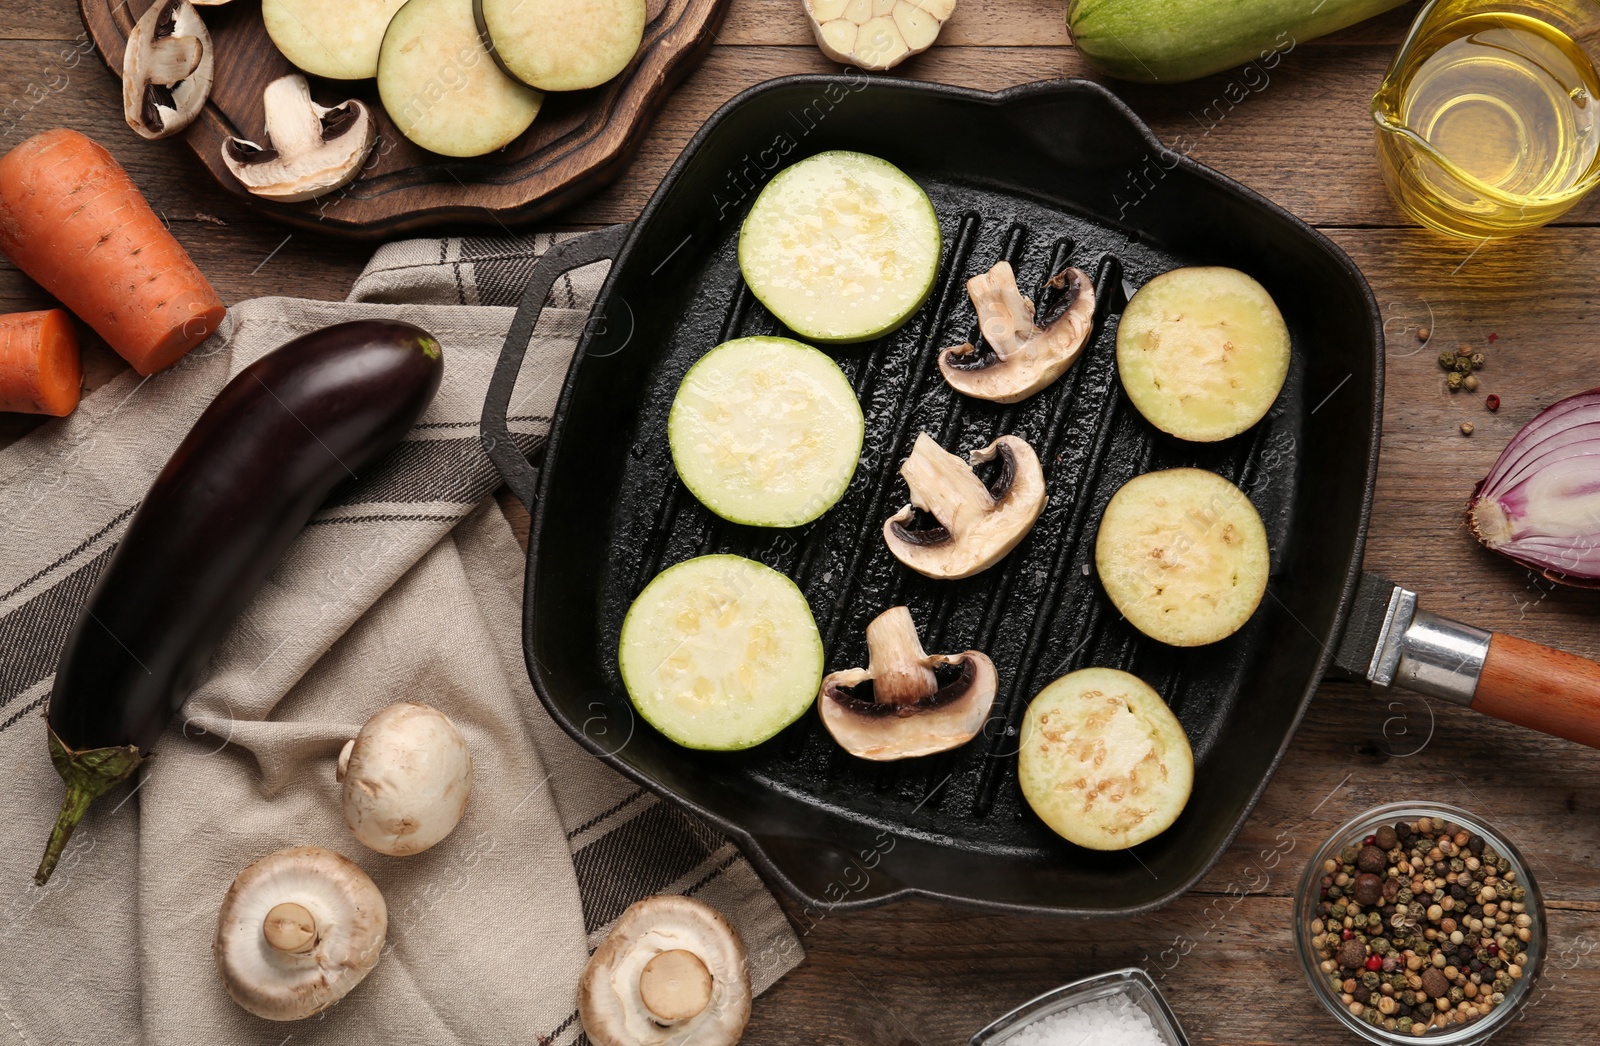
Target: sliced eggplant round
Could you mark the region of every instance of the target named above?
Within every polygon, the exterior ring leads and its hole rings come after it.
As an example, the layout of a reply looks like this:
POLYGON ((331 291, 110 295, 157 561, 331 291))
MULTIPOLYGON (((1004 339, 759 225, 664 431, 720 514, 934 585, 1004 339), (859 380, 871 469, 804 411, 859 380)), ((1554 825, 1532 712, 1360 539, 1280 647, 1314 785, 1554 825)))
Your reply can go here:
POLYGON ((1251 617, 1265 593, 1269 564, 1268 538, 1259 515, 1247 496, 1227 479, 1202 469, 1180 468, 1140 475, 1123 486, 1110 500, 1101 521, 1096 543, 1096 566, 1107 595, 1127 620, 1145 634, 1167 644, 1183 647, 1214 643, 1234 633, 1251 617))
POLYGON ((390 21, 406 0, 261 0, 261 15, 269 36, 280 52, 298 68, 316 76, 342 80, 365 79, 376 75, 381 44, 390 21))
POLYGON ((378 90, 384 108, 403 135, 423 148, 445 156, 466 157, 482 155, 504 147, 529 128, 539 112, 544 96, 507 76, 490 57, 473 21, 472 0, 409 0, 391 20, 380 49, 377 72, 378 90))
POLYGON ((842 497, 856 471, 864 436, 863 414, 852 387, 834 360, 812 347, 782 337, 749 337, 720 344, 690 368, 681 383, 669 415, 668 434, 675 468, 689 490, 711 511, 733 522, 755 526, 796 527, 819 517, 842 497))
POLYGON ((1028 804, 1050 829, 1070 842, 1094 850, 1121 850, 1145 842, 1169 828, 1183 811, 1193 786, 1193 753, 1183 728, 1157 692, 1134 675, 1110 668, 1087 668, 1056 679, 1031 701, 1022 724, 1018 768, 1019 783, 1028 804))
POLYGON ((504 71, 524 84, 544 91, 569 91, 595 87, 612 79, 626 68, 640 47, 647 18, 647 0, 474 0, 474 15, 484 42, 504 71))
POLYGON ((625 687, 639 715, 668 738, 689 748, 727 751, 747 748, 767 740, 801 716, 816 699, 823 673, 823 644, 805 597, 790 578, 760 563, 734 555, 710 555, 685 561, 656 576, 637 597, 624 619, 619 646, 619 666, 625 687))
POLYGON ((941 248, 940 226, 930 199, 915 181, 887 161, 859 152, 828 151, 801 161, 778 173, 758 196, 741 228, 738 252, 742 275, 754 295, 785 325, 807 340, 836 343, 858 342, 882 336, 900 327, 923 304, 937 277, 941 248))
POLYGON ((1230 438, 1257 424, 1272 406, 1286 379, 1290 356, 1290 335, 1280 312, 1266 289, 1245 273, 1221 266, 1174 269, 1151 280, 1133 296, 1122 315, 1116 339, 1120 379, 1131 402, 1152 425, 1183 440, 1207 442, 1230 438))

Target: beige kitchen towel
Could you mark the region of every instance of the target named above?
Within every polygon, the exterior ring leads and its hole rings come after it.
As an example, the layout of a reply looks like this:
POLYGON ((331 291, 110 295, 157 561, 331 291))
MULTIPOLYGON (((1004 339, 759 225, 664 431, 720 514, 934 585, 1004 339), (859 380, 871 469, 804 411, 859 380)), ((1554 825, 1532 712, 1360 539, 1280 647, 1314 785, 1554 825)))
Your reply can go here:
MULTIPOLYGON (((498 482, 476 436, 488 379, 526 276, 551 236, 410 241, 381 248, 345 304, 266 297, 235 305, 221 331, 173 369, 145 380, 128 373, 88 397, 73 417, 51 422, 0 454, 0 821, 0 1042, 202 1044, 586 1043, 575 1009, 575 981, 589 953, 628 903, 655 892, 691 893, 724 911, 746 937, 755 988, 765 990, 800 959, 800 947, 780 909, 735 846, 710 827, 635 786, 584 753, 546 715, 527 679, 519 637, 523 556, 490 493, 498 482), (431 330, 445 346, 444 385, 421 422, 391 455, 334 494, 276 568, 215 655, 208 675, 137 779, 96 803, 46 888, 30 879, 63 789, 47 758, 42 717, 64 637, 148 485, 205 405, 240 368, 298 334, 361 316, 402 318, 431 330), (235 873, 262 854, 301 843, 328 846, 360 863, 385 893, 390 938, 375 972, 342 1003, 316 1019, 280 1025, 247 1015, 224 994, 210 955, 218 906, 235 873), (392 859, 364 849, 343 826, 333 765, 339 748, 377 708, 406 698, 438 705, 460 725, 475 755, 474 793, 465 818, 449 839, 419 856, 392 859)), ((513 398, 512 433, 530 451, 542 440, 572 349, 604 272, 598 265, 556 284, 513 398)))

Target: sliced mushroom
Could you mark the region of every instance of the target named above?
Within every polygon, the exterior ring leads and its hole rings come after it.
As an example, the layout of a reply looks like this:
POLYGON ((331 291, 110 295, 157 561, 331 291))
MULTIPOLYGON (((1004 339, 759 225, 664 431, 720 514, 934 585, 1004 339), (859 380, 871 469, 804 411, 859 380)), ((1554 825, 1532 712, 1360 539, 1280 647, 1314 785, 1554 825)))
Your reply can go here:
POLYGON ((932 46, 944 24, 953 13, 957 0, 803 0, 818 45, 825 55, 839 62, 868 70, 886 70, 932 46))
POLYGON ((1009 553, 1028 533, 1047 502, 1042 466, 1030 444, 1015 436, 1005 435, 970 456, 971 465, 945 450, 925 433, 920 433, 900 471, 910 490, 910 503, 884 522, 883 534, 890 551, 907 567, 932 578, 954 579, 967 577, 986 569, 1009 553), (998 462, 999 472, 987 487, 971 467, 990 461, 998 462), (916 529, 913 524, 917 509, 932 516, 937 525, 916 529))
POLYGON ((204 23, 189 0, 156 0, 137 21, 124 49, 122 80, 125 117, 129 126, 146 139, 159 139, 181 132, 197 117, 204 106, 212 85, 214 61, 212 41, 204 23))
POLYGON ((618 918, 606 940, 594 952, 579 982, 579 1011, 585 1032, 596 1046, 731 1046, 739 1041, 750 1016, 751 990, 744 947, 738 933, 718 911, 703 903, 680 895, 659 895, 637 901, 618 918))
POLYGON ((1038 325, 1033 302, 1020 294, 1011 265, 1003 260, 967 282, 968 293, 977 311, 985 345, 978 349, 969 343, 941 351, 938 366, 947 382, 958 391, 974 397, 1005 403, 1019 401, 1056 381, 1078 358, 1093 328, 1096 290, 1086 273, 1070 266, 1047 281, 1042 327, 1038 325))
POLYGON ((367 106, 354 98, 328 109, 312 101, 305 77, 295 72, 268 83, 263 98, 268 147, 235 137, 226 138, 221 149, 225 165, 252 194, 280 202, 296 202, 311 199, 346 185, 358 175, 376 139, 376 124, 367 106))
POLYGON ((863 759, 886 761, 927 755, 955 748, 971 740, 985 723, 997 691, 997 674, 990 657, 976 650, 954 655, 927 655, 922 648, 910 611, 902 606, 887 610, 869 623, 866 634, 869 656, 869 667, 831 673, 821 683, 819 706, 824 724, 844 749, 863 759))
POLYGON ((387 907, 376 885, 359 867, 338 853, 316 846, 285 849, 257 860, 238 874, 222 903, 213 944, 214 958, 228 994, 245 1010, 268 1020, 297 1020, 314 1015, 337 1002, 364 979, 379 959, 387 933, 387 907))

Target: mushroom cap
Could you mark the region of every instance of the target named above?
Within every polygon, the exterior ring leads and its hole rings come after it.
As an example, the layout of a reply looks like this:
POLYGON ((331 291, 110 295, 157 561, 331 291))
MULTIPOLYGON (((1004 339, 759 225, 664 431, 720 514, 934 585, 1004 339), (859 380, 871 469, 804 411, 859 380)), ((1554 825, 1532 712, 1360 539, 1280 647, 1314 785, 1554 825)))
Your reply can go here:
POLYGON ((899 605, 880 614, 866 629, 871 666, 832 673, 823 679, 817 704, 825 726, 840 745, 853 755, 878 762, 935 754, 971 741, 986 721, 997 691, 997 673, 989 656, 975 650, 955 655, 926 655, 922 649, 908 608, 899 605))
POLYGON ((1002 259, 987 272, 971 278, 966 287, 978 313, 986 350, 968 344, 942 350, 938 363, 945 380, 959 393, 1006 404, 1018 401, 1052 384, 1077 360, 1093 329, 1096 289, 1087 274, 1070 266, 1046 281, 1045 326, 1037 326, 1033 302, 1020 294, 1011 265, 1002 259))
POLYGON ((280 1021, 304 1019, 333 1005, 365 978, 381 956, 387 929, 387 907, 376 885, 359 867, 338 853, 314 845, 283 850, 256 860, 237 875, 221 905, 212 951, 226 990, 238 1005, 261 1018, 280 1021), (294 913, 292 905, 304 910, 314 922, 314 936, 309 945, 283 923, 294 913))
POLYGON ((579 983, 579 1010, 585 1032, 596 1046, 730 1046, 738 1042, 750 1016, 752 996, 744 947, 738 933, 719 912, 700 901, 677 895, 659 895, 637 901, 618 918, 607 938, 593 954, 579 983), (699 988, 693 965, 675 957, 657 962, 658 957, 684 951, 697 958, 711 978, 709 1001, 690 1017, 674 1020, 648 1008, 639 988, 647 967, 654 965, 653 975, 678 980, 681 995, 696 995, 699 988))
POLYGON ((1042 465, 1032 447, 1018 436, 1006 435, 970 455, 972 465, 998 460, 999 474, 987 488, 967 464, 922 432, 900 470, 911 492, 911 502, 884 522, 883 534, 890 551, 906 566, 931 578, 960 579, 983 571, 1009 553, 1030 531, 1047 502, 1042 465), (919 530, 908 526, 918 509, 931 514, 940 526, 919 530))
POLYGON ((385 707, 372 716, 340 755, 338 776, 343 784, 343 809, 346 823, 357 839, 373 850, 392 856, 405 856, 425 851, 449 835, 463 815, 471 793, 472 757, 463 736, 446 714, 419 702, 403 702, 385 707))
POLYGON ((184 130, 199 115, 210 93, 214 70, 214 46, 204 22, 188 0, 158 0, 146 10, 131 30, 124 50, 122 76, 124 113, 127 124, 144 138, 157 140, 184 130))
POLYGON ((332 107, 322 107, 311 99, 307 80, 296 72, 271 81, 264 90, 263 99, 268 147, 235 136, 224 139, 221 156, 230 172, 254 195, 281 202, 301 202, 343 187, 358 176, 376 140, 376 123, 366 105, 354 98, 332 107))

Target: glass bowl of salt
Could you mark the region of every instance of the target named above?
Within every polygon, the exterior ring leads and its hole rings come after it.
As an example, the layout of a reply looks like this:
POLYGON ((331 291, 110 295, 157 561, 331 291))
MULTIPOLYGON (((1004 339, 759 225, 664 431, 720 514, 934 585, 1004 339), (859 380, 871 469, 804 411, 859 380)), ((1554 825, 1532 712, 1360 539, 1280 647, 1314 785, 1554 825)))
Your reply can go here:
POLYGON ((1037 997, 999 1018, 969 1039, 969 1046, 1129 1046, 1190 1046, 1188 1040, 1153 980, 1141 969, 1132 966, 1068 984, 1037 997))

